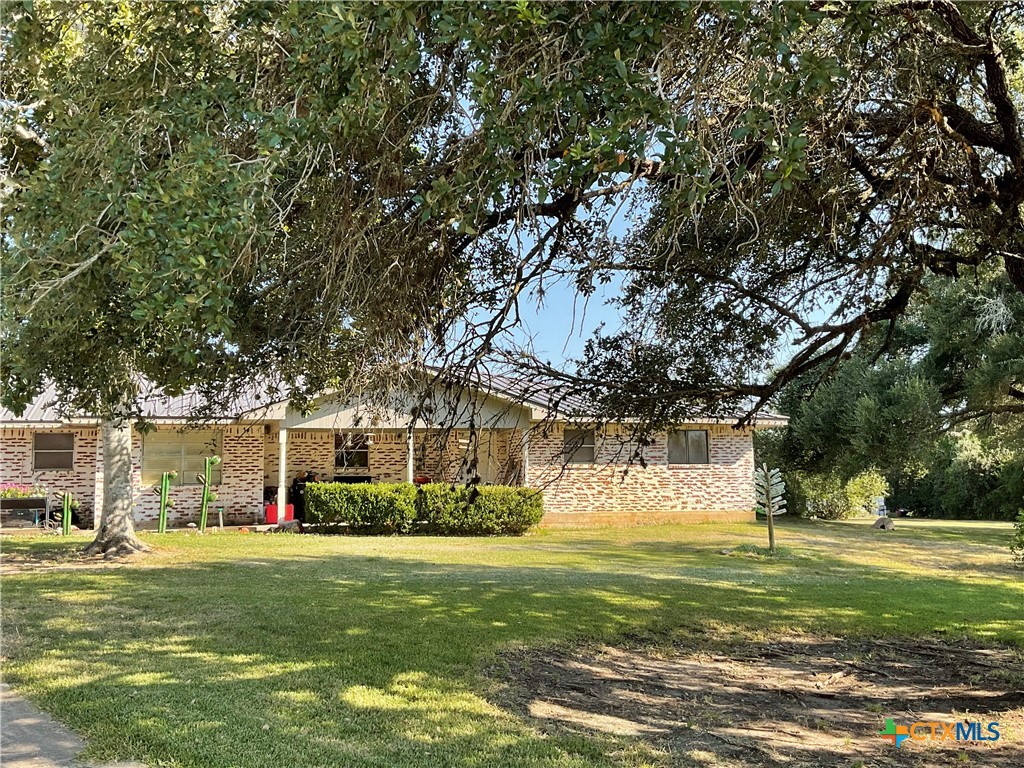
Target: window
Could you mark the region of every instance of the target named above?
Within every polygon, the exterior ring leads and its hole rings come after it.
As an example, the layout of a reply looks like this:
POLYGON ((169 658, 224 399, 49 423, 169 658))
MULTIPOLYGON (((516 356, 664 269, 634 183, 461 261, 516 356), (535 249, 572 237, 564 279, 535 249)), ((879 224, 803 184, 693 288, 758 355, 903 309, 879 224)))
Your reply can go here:
MULTIPOLYGON (((145 486, 159 484, 163 472, 176 471, 178 476, 172 480, 172 485, 201 485, 207 456, 220 455, 221 445, 221 433, 212 431, 172 432, 151 432, 143 437, 142 482, 145 486)), ((222 463, 211 467, 211 483, 216 486, 222 482, 222 463)))
POLYGON ((708 443, 708 432, 704 430, 681 430, 668 433, 668 464, 709 464, 708 443))
POLYGON ((33 435, 33 464, 34 470, 72 470, 74 465, 74 433, 48 433, 40 432, 33 435))
POLYGON ((335 433, 335 468, 369 468, 369 438, 365 435, 357 434, 335 433))
POLYGON ((595 463, 595 433, 593 429, 565 429, 563 440, 563 460, 568 463, 595 463))

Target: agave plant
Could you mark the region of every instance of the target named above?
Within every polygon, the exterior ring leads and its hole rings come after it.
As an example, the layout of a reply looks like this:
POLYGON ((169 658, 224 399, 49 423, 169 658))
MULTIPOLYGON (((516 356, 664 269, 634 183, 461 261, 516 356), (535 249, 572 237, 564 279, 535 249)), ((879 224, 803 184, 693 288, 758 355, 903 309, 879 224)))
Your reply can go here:
POLYGON ((786 513, 785 485, 780 468, 770 468, 765 464, 755 470, 754 478, 756 503, 758 513, 765 515, 767 519, 769 538, 769 550, 773 555, 776 551, 774 520, 774 516, 786 513))

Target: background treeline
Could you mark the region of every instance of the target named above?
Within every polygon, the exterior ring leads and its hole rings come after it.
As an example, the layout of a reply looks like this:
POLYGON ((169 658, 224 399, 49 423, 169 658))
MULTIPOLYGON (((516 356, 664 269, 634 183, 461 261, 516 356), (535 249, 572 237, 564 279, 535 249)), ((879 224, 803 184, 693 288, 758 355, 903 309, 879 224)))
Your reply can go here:
POLYGON ((1014 519, 1024 507, 1024 300, 999 273, 980 271, 972 282, 930 277, 926 294, 915 302, 908 316, 886 330, 865 335, 855 352, 825 374, 816 373, 796 381, 782 392, 777 406, 792 419, 788 429, 758 434, 759 460, 784 468, 794 512, 837 519, 873 509, 872 498, 885 494, 889 509, 904 508, 916 515, 966 519, 1014 519))

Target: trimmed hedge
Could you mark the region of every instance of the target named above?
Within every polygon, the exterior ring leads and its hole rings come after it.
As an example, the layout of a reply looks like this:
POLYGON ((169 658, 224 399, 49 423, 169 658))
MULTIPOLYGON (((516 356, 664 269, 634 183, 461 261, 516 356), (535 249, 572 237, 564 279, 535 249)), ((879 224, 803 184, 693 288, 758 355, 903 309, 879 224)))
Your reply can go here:
POLYGON ((316 523, 329 530, 345 524, 354 532, 368 534, 384 534, 409 533, 416 518, 416 488, 410 484, 367 484, 311 483, 306 486, 306 509, 309 522, 316 523))
POLYGON ((430 532, 442 535, 521 535, 540 522, 543 514, 543 497, 540 491, 527 488, 503 486, 479 486, 472 488, 435 483, 420 486, 417 502, 420 520, 425 521, 430 532))
POLYGON ((417 490, 417 510, 418 520, 427 524, 432 533, 441 533, 448 525, 446 521, 455 521, 468 504, 468 489, 464 486, 454 486, 444 483, 429 483, 420 485, 417 490))
POLYGON ((440 535, 521 535, 539 522, 543 514, 543 497, 540 491, 522 487, 484 486, 469 488, 439 483, 425 484, 418 488, 406 483, 364 484, 316 483, 306 486, 306 507, 308 520, 330 530, 346 525, 352 532, 368 534, 410 533, 416 520, 423 522, 421 530, 440 535))

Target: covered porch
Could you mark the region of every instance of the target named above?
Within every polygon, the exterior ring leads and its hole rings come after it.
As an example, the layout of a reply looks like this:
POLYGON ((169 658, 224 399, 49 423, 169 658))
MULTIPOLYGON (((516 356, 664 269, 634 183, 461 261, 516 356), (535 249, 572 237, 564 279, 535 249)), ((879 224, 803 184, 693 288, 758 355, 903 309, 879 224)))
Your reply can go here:
POLYGON ((309 413, 290 411, 264 419, 264 497, 284 509, 288 488, 300 472, 315 473, 320 481, 360 483, 402 482, 464 482, 477 476, 484 484, 523 485, 527 476, 530 412, 523 408, 509 408, 508 403, 487 396, 476 400, 431 404, 432 419, 410 417, 411 405, 397 401, 390 408, 371 411, 324 399, 309 413))

